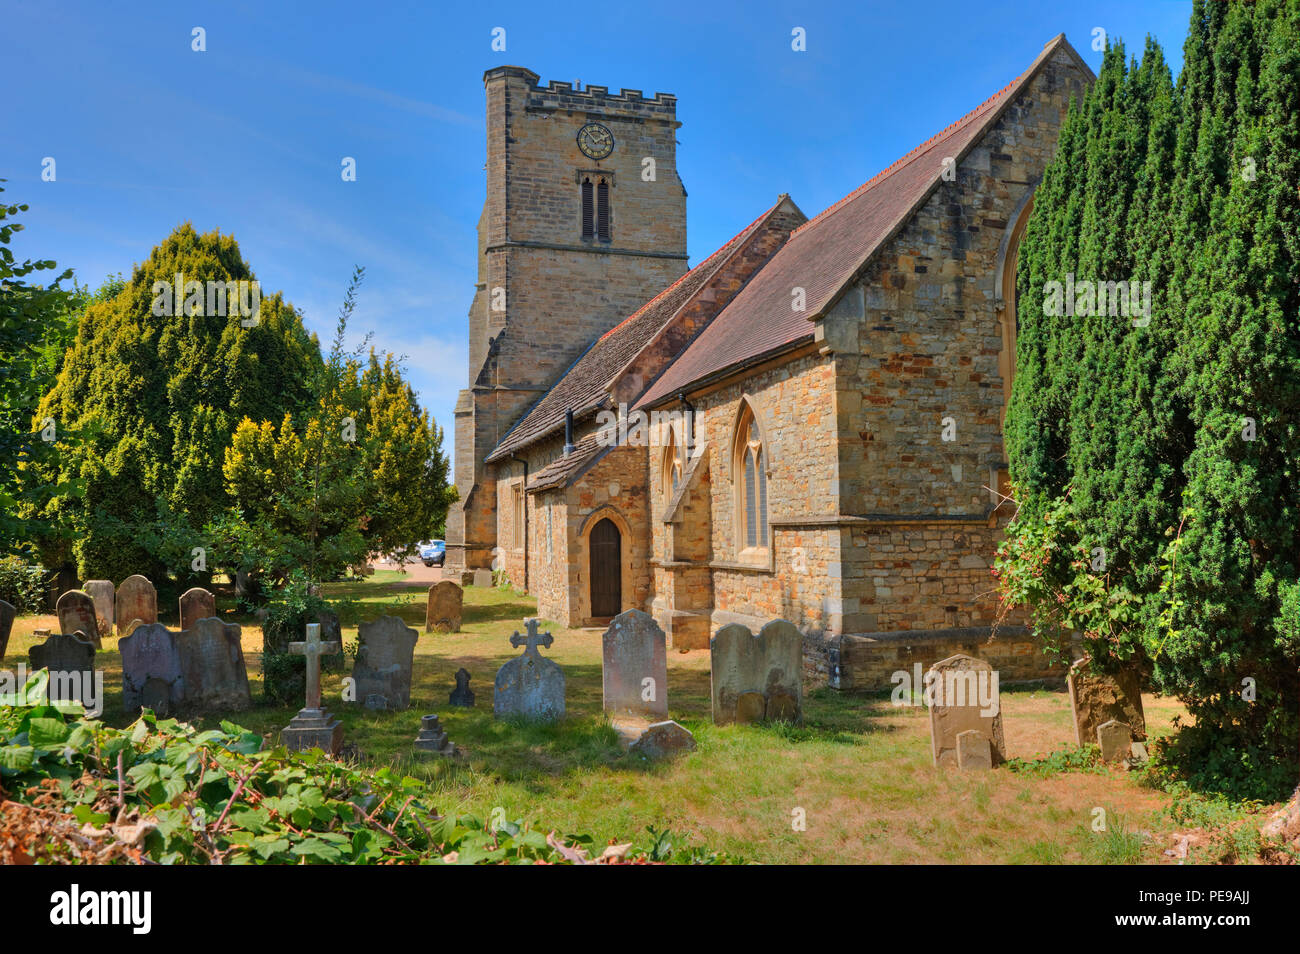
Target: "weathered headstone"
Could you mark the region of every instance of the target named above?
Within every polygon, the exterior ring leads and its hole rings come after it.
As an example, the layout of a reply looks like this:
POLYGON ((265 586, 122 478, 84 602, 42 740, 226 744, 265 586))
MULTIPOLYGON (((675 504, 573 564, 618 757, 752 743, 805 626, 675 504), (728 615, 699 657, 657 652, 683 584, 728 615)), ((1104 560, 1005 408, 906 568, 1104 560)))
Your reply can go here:
POLYGON ((61 594, 56 603, 56 612, 59 622, 60 632, 65 635, 83 634, 97 649, 101 645, 98 623, 93 599, 82 590, 70 590, 61 594))
POLYGON ((446 757, 455 756, 456 748, 449 740, 445 730, 440 726, 439 718, 435 713, 421 717, 421 728, 413 744, 417 751, 446 757))
POLYGON ((179 610, 180 626, 182 630, 189 630, 201 619, 217 617, 215 597, 213 593, 201 587, 192 587, 179 597, 179 610))
POLYGON ((742 624, 727 624, 710 639, 712 713, 715 724, 772 720, 800 721, 802 714, 802 635, 794 625, 784 620, 774 620, 765 625, 756 636, 742 624))
POLYGON ((485 569, 475 569, 473 579, 473 586, 480 587, 489 588, 493 586, 493 575, 491 570, 485 569))
POLYGON ((7 602, 0 600, 0 660, 3 660, 16 616, 16 608, 7 602))
POLYGON ((456 686, 450 694, 449 701, 452 706, 471 708, 475 705, 475 693, 468 687, 472 675, 462 666, 455 675, 456 686))
POLYGON ((1107 762, 1120 761, 1132 757, 1132 729, 1128 724, 1115 720, 1109 720, 1096 728, 1096 737, 1101 753, 1102 760, 1107 762))
POLYGON ((667 690, 666 635, 652 617, 641 611, 633 609, 623 612, 614 618, 602 637, 603 658, 602 663, 603 708, 612 718, 627 717, 647 719, 655 723, 668 717, 667 690))
POLYGON ((336 720, 321 706, 320 663, 321 656, 341 652, 340 642, 321 642, 321 623, 311 623, 306 625, 307 637, 305 641, 288 643, 289 653, 306 656, 305 705, 281 733, 282 742, 292 751, 320 748, 332 755, 337 755, 342 745, 342 723, 336 720))
POLYGON ((151 708, 159 717, 167 717, 179 711, 184 701, 185 686, 181 656, 175 633, 168 630, 163 624, 138 625, 131 634, 119 640, 118 646, 122 663, 123 710, 133 715, 143 707, 151 708))
POLYGON ((648 725, 630 745, 630 752, 641 757, 653 760, 670 757, 695 749, 694 735, 675 721, 665 720, 648 725))
POLYGON ((144 576, 136 574, 126 578, 117 588, 115 611, 116 624, 128 631, 137 619, 144 624, 158 623, 156 590, 151 582, 144 576))
POLYGON ((1132 668, 1121 669, 1110 675, 1091 671, 1089 658, 1074 661, 1070 668, 1067 681, 1078 746, 1096 743, 1098 726, 1112 720, 1125 723, 1131 728, 1133 740, 1146 740, 1145 721, 1138 673, 1132 668))
POLYGON ((988 737, 979 729, 970 729, 957 734, 956 741, 957 765, 961 770, 992 770, 993 764, 992 747, 988 737))
POLYGON ((433 631, 446 633, 459 632, 462 622, 463 598, 463 589, 453 581, 444 580, 429 587, 427 596, 425 632, 433 631))
MULTIPOLYGON (((933 664, 926 677, 926 700, 930 707, 930 721, 933 761, 936 766, 959 767, 961 763, 957 738, 968 731, 976 731, 989 741, 991 767, 1001 764, 1006 758, 1000 703, 998 675, 987 661, 959 654, 933 664)), ((972 737, 966 736, 965 750, 974 758, 976 749, 972 737)))
POLYGON ((112 635, 115 619, 116 590, 112 582, 108 580, 87 580, 82 588, 93 600, 100 635, 101 639, 112 635))
POLYGON ((392 710, 404 709, 409 706, 414 650, 419 634, 396 616, 384 616, 375 621, 359 624, 359 647, 352 674, 354 681, 357 701, 371 709, 392 710))
POLYGON ((188 710, 241 710, 251 707, 251 697, 241 642, 241 626, 222 622, 214 616, 199 620, 176 636, 184 682, 183 706, 188 710))
POLYGON ((42 644, 32 646, 28 654, 31 670, 47 669, 49 673, 49 697, 51 701, 74 701, 90 702, 88 695, 94 691, 93 683, 95 646, 91 642, 70 634, 52 634, 42 644))
POLYGON ((541 656, 537 649, 538 644, 550 648, 553 641, 552 635, 538 633, 540 621, 534 618, 525 620, 527 635, 513 634, 510 640, 513 647, 525 646, 524 653, 502 665, 496 676, 494 686, 494 714, 496 718, 517 717, 532 721, 553 721, 562 719, 565 713, 565 677, 560 667, 554 662, 541 656))

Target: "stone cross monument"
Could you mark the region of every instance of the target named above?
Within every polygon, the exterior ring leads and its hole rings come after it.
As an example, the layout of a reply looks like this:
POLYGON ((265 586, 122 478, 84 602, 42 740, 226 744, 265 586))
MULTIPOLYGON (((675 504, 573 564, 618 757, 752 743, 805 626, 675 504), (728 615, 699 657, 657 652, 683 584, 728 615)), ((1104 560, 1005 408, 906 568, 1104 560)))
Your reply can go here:
POLYGON ((320 623, 309 623, 306 641, 291 642, 288 648, 291 653, 305 656, 306 662, 306 680, 305 705, 282 732, 282 741, 292 752, 319 748, 331 754, 338 754, 343 739, 341 722, 332 718, 329 712, 321 707, 320 656, 327 654, 335 654, 341 651, 340 641, 320 641, 320 623))

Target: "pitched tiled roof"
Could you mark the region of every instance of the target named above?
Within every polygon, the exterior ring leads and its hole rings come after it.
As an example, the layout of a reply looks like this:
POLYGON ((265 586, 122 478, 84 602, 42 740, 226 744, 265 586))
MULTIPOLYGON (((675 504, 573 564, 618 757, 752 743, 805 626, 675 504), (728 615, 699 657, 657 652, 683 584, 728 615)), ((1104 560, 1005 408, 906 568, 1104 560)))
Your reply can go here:
POLYGON ((715 374, 797 344, 814 336, 813 322, 895 232, 905 224, 941 179, 944 156, 959 162, 1046 61, 1062 45, 1077 58, 1062 34, 1048 43, 1028 70, 984 103, 873 177, 865 184, 795 230, 783 247, 645 392, 637 406, 647 406, 715 374), (803 287, 807 301, 805 311, 792 310, 792 291, 803 287))
POLYGON ((597 339, 549 391, 521 418, 487 457, 488 461, 500 460, 562 427, 566 411, 572 410, 577 418, 604 405, 611 382, 707 283, 727 261, 781 204, 785 196, 707 259, 688 272, 633 314, 597 339))
POLYGON ((569 454, 561 456, 530 476, 526 489, 531 492, 564 486, 584 471, 610 448, 600 443, 598 433, 592 433, 580 440, 569 454))

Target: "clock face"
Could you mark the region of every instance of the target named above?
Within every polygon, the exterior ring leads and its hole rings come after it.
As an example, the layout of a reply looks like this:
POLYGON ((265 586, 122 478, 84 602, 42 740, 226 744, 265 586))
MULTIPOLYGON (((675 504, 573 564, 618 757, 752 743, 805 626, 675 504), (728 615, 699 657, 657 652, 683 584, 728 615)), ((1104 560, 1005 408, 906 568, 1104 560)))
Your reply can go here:
POLYGON ((577 135, 577 143, 583 154, 592 159, 599 160, 606 158, 612 153, 614 146, 614 139, 609 129, 599 123, 589 123, 581 128, 577 135))

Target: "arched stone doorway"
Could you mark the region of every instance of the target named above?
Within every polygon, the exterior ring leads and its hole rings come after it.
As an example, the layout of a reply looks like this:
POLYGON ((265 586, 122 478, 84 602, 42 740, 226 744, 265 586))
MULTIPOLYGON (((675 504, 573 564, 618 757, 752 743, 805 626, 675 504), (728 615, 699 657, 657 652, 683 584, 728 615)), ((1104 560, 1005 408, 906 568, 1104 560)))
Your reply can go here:
POLYGON ((590 585, 591 617, 596 619, 611 618, 622 612, 622 533, 610 518, 602 518, 593 527, 589 535, 590 585))

